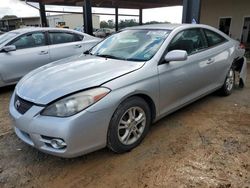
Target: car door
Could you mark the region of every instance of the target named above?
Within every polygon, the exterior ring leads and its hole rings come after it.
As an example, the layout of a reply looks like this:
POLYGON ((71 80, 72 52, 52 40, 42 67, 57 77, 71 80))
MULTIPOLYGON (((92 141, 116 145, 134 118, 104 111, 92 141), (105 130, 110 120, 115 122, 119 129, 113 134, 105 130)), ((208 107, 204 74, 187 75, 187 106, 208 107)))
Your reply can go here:
POLYGON ((75 34, 70 32, 54 31, 49 31, 49 37, 50 45, 49 47, 50 51, 50 55, 51 61, 55 61, 58 60, 75 55, 80 54, 84 51, 84 48, 82 44, 82 38, 75 34))
POLYGON ((18 37, 6 45, 16 45, 16 51, 6 52, 0 52, 1 66, 1 72, 2 78, 4 82, 14 82, 18 80, 30 71, 35 69, 50 62, 49 53, 45 32, 33 32, 25 34, 18 37))
POLYGON ((187 60, 183 61, 179 61, 165 62, 158 65, 158 69, 160 89, 160 110, 162 114, 170 113, 169 112, 176 109, 200 96, 209 91, 209 77, 212 71, 209 66, 208 60, 209 58, 205 51, 206 51, 207 47, 206 41, 201 29, 197 28, 198 29, 189 29, 179 32, 173 39, 170 43, 168 47, 167 52, 174 50, 183 50, 187 51, 188 55, 187 60))
POLYGON ((203 29, 204 33, 206 37, 209 49, 205 51, 210 60, 209 65, 212 71, 211 72, 210 77, 210 81, 211 87, 215 87, 213 88, 219 87, 224 83, 226 76, 227 73, 231 65, 232 61, 230 63, 230 57, 232 54, 233 50, 233 46, 228 46, 228 40, 219 34, 213 31, 207 29, 203 29))

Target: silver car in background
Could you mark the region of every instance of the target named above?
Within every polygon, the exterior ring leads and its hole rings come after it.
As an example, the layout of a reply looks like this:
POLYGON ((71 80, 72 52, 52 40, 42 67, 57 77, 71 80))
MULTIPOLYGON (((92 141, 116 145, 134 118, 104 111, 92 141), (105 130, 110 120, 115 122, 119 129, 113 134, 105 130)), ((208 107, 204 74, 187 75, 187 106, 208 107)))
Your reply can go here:
POLYGON ((16 83, 19 79, 32 70, 49 63, 60 59, 75 55, 80 54, 97 44, 101 40, 86 34, 72 30, 67 29, 45 28, 25 28, 23 29, 15 30, 4 34, 0 36, 0 87, 16 83))
POLYGON ((119 154, 133 149, 141 142, 146 135, 152 123, 194 101, 217 90, 223 95, 230 95, 234 87, 236 70, 242 74, 241 81, 244 87, 246 70, 246 62, 243 56, 244 50, 240 48, 240 44, 214 28, 203 25, 163 25, 140 26, 129 28, 107 38, 90 50, 79 56, 66 59, 38 68, 27 75, 20 81, 16 87, 10 103, 10 112, 14 120, 14 128, 18 137, 26 143, 44 152, 63 157, 74 157, 107 147, 119 154))
POLYGON ((114 29, 106 28, 101 28, 99 29, 94 32, 93 33, 93 34, 95 37, 104 38, 115 33, 115 30, 114 29))

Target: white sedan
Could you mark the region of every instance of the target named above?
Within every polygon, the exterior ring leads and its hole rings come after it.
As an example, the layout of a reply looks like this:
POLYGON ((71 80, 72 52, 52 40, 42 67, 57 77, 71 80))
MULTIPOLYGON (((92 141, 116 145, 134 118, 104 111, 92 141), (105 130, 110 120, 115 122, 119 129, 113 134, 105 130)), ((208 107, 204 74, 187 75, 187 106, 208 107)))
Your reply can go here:
POLYGON ((0 36, 0 87, 8 85, 15 84, 19 79, 32 70, 49 63, 55 61, 71 56, 80 54, 89 49, 99 42, 101 40, 99 39, 83 33, 72 30, 67 29, 49 28, 25 28, 12 31, 4 34, 0 36))

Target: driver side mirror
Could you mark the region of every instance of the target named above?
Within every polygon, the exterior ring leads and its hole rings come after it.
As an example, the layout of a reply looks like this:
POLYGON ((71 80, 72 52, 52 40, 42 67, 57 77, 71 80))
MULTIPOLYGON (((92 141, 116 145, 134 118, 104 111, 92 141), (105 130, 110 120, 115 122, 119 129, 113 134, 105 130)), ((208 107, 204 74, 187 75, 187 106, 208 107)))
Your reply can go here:
POLYGON ((7 45, 9 46, 4 46, 1 51, 6 52, 16 51, 16 46, 14 45, 7 45))
POLYGON ((165 55, 164 59, 166 62, 175 61, 183 61, 187 60, 188 55, 187 52, 188 51, 180 50, 174 50, 169 52, 165 55))

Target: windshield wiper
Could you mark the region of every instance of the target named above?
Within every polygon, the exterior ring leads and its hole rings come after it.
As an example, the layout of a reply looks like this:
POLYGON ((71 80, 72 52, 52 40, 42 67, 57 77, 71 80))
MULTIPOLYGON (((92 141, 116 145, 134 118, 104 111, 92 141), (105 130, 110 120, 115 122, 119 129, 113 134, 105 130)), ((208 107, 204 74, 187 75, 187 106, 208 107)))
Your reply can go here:
POLYGON ((91 50, 86 50, 88 51, 84 51, 83 54, 88 55, 94 55, 89 51, 91 50))
POLYGON ((134 58, 128 58, 124 60, 131 61, 140 61, 138 62, 148 61, 146 60, 134 58))
POLYGON ((101 57, 115 59, 123 59, 112 55, 104 54, 96 54, 96 56, 101 57))

